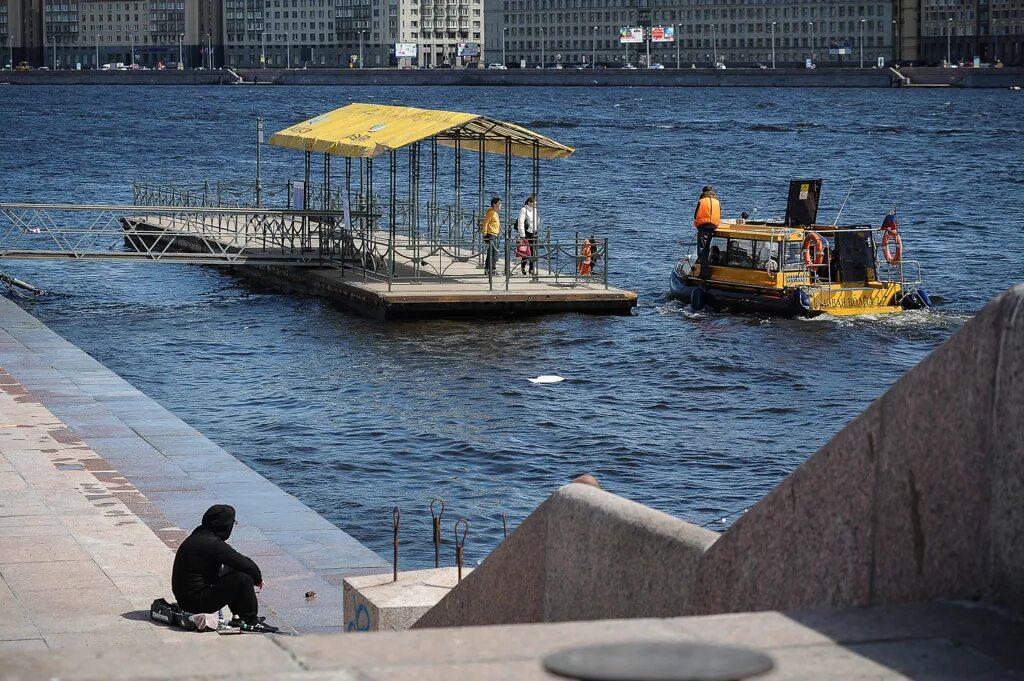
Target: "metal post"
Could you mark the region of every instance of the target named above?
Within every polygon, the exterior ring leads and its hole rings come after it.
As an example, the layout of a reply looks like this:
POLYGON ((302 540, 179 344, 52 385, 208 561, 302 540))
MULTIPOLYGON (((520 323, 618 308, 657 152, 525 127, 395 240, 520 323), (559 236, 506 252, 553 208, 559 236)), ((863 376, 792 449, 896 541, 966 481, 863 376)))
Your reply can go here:
POLYGON ((359 33, 359 57, 358 68, 363 69, 363 37, 364 31, 360 30, 359 33))
POLYGON ((542 50, 541 69, 545 68, 546 60, 545 50, 546 48, 546 33, 544 28, 541 28, 542 44, 542 50))
POLYGON ((134 35, 130 35, 131 47, 131 64, 133 65, 135 64, 134 41, 134 35))
POLYGON ((864 68, 864 39, 863 35, 866 19, 861 19, 860 22, 860 64, 859 68, 862 69, 864 68))
POLYGON ((598 27, 594 25, 592 36, 592 57, 591 68, 596 68, 596 34, 598 27))
POLYGON ((814 22, 807 22, 811 29, 810 48, 810 60, 813 65, 814 63, 814 22))
POLYGON ((261 32, 261 66, 264 70, 266 67, 265 44, 265 32, 261 32))
POLYGON ((261 179, 261 148, 263 141, 263 134, 264 130, 262 117, 257 117, 256 161, 255 197, 256 205, 257 209, 261 207, 261 194, 262 190, 261 179))
POLYGON ((397 582, 398 577, 399 563, 398 556, 399 536, 400 520, 401 514, 399 506, 395 506, 393 510, 393 581, 397 582))
POLYGON ((183 68, 183 56, 182 41, 184 37, 184 34, 179 34, 179 55, 178 68, 181 69, 183 68))
POLYGON ((506 39, 507 35, 508 27, 503 27, 502 32, 502 64, 506 66, 506 39))
POLYGON ((951 46, 950 38, 952 23, 953 19, 950 16, 947 20, 947 51, 946 62, 947 66, 951 64, 951 46))
POLYGON ((778 23, 773 21, 771 24, 771 43, 772 65, 773 71, 776 67, 776 60, 775 37, 775 28, 778 23))
POLYGON ((392 150, 389 155, 389 220, 390 224, 389 235, 389 251, 390 255, 389 276, 389 292, 391 289, 392 283, 395 273, 396 229, 397 208, 396 204, 397 200, 396 191, 397 152, 392 150))
MULTIPOLYGON (((673 36, 676 42, 677 51, 676 60, 676 66, 677 70, 681 68, 680 65, 680 36, 676 32, 677 25, 673 25, 673 36)), ((683 25, 678 25, 679 29, 683 25)))
POLYGON ((456 552, 456 562, 458 570, 458 581, 461 582, 462 576, 462 570, 464 559, 464 544, 468 530, 469 524, 467 519, 463 518, 459 518, 455 523, 454 532, 456 552), (460 524, 463 528, 463 532, 460 539, 459 532, 460 524))
POLYGON ((646 59, 646 65, 649 69, 651 64, 650 57, 650 47, 651 41, 650 28, 645 29, 646 59))
POLYGON ((713 39, 713 53, 714 65, 717 69, 718 62, 717 53, 717 41, 716 28, 715 24, 711 24, 713 39))
POLYGON ((286 39, 286 69, 291 69, 290 52, 290 34, 286 33, 285 35, 286 39))
POLYGON ((209 69, 213 70, 214 66, 213 59, 212 44, 211 33, 206 33, 207 41, 207 52, 209 60, 209 69))
MULTIPOLYGON (((505 216, 505 225, 509 224, 511 217, 511 195, 512 173, 511 161, 512 157, 511 153, 512 141, 511 137, 506 137, 505 142, 504 157, 505 181, 504 192, 506 205, 505 216)), ((509 288, 510 282, 510 277, 506 277, 506 292, 509 288)))
POLYGON ((430 504, 430 508, 432 519, 433 540, 435 553, 435 568, 440 568, 440 562, 441 526, 441 521, 445 507, 443 499, 435 497, 430 504), (440 503, 440 511, 435 514, 435 503, 440 503))
MULTIPOLYGON (((99 62, 99 41, 100 37, 98 34, 96 37, 95 50, 96 48, 96 57, 95 70, 99 70, 100 67, 99 62)), ((12 63, 13 61, 13 56, 12 57, 12 63)), ((12 65, 13 68, 13 62, 12 65)), ((12 54, 13 55, 13 51, 12 54)))
POLYGON ((899 24, 897 20, 893 18, 892 22, 893 30, 893 61, 898 63, 900 61, 899 38, 899 24))

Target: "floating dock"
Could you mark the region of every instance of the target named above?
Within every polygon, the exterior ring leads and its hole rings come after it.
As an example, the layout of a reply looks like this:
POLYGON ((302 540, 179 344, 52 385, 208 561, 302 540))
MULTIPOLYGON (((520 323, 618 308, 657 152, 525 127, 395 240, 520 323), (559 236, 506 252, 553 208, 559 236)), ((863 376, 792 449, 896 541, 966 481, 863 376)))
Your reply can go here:
POLYGON ((226 254, 239 255, 237 271, 262 280, 271 280, 286 289, 321 295, 359 313, 379 319, 453 318, 457 317, 527 315, 573 312, 596 314, 629 314, 638 301, 636 292, 609 286, 600 268, 589 276, 577 276, 574 259, 568 272, 539 258, 537 278, 521 274, 519 258, 514 258, 507 268, 503 259, 499 262, 499 274, 489 278, 477 262, 479 255, 471 246, 439 248, 392 235, 396 262, 389 277, 388 264, 382 257, 372 271, 372 241, 385 244, 390 236, 382 231, 365 240, 357 238, 351 244, 354 253, 363 253, 357 267, 347 267, 343 259, 328 267, 315 267, 321 249, 314 229, 303 232, 295 217, 295 241, 276 249, 253 233, 251 219, 243 215, 227 216, 215 222, 164 215, 137 215, 125 220, 125 239, 127 244, 152 248, 154 240, 180 251, 209 252, 212 244, 226 254), (306 266, 255 264, 262 259, 284 260, 297 254, 306 253, 306 266))

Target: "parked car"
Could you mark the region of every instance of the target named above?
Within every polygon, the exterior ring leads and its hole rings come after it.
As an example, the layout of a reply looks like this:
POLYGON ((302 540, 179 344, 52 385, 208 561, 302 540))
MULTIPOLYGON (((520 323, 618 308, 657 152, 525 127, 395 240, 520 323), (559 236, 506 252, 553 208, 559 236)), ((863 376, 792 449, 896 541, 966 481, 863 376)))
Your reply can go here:
POLYGON ((502 63, 492 63, 487 66, 488 69, 501 70, 507 70, 507 66, 502 63))
POLYGON ((631 69, 635 70, 637 67, 634 65, 630 63, 625 63, 622 68, 627 69, 631 69))
POLYGON ((651 69, 664 69, 665 67, 660 63, 651 63, 648 68, 651 69))

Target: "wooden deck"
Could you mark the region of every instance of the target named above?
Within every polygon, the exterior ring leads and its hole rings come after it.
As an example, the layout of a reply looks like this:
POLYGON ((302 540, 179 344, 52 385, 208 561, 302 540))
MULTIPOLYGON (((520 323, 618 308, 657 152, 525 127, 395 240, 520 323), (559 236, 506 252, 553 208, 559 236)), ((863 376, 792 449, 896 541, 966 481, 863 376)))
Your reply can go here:
MULTIPOLYGON (((505 278, 503 261, 498 263, 500 274, 489 280, 475 257, 470 257, 471 249, 453 245, 440 250, 414 243, 403 237, 396 237, 395 275, 389 287, 385 271, 376 274, 356 266, 314 268, 282 265, 241 265, 234 268, 246 275, 273 282, 285 289, 322 295, 362 314, 382 319, 528 315, 574 312, 597 314, 628 314, 637 303, 636 292, 605 285, 602 276, 580 277, 573 272, 563 275, 540 266, 538 279, 519 274, 518 259, 513 261, 512 275, 505 278)), ((303 243, 299 237, 267 248, 252 231, 245 229, 243 216, 215 224, 206 224, 166 217, 147 216, 129 219, 142 230, 174 237, 173 250, 208 252, 220 248, 230 252, 286 255, 293 252, 297 262, 319 252, 319 244, 314 234, 303 243)), ((384 254, 388 235, 378 231, 373 238, 380 244, 380 255, 384 254)))

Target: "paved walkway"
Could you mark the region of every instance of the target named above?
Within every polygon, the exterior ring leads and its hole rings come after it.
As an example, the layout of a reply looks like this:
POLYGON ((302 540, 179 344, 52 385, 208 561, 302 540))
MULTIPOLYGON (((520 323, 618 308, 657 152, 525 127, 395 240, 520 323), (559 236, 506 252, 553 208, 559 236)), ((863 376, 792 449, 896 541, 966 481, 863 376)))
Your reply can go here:
POLYGON ((137 626, 120 614, 147 608, 152 599, 167 594, 173 551, 212 503, 232 503, 240 514, 231 544, 258 561, 270 584, 259 600, 267 616, 303 632, 343 631, 341 580, 344 576, 389 571, 387 562, 242 463, 6 299, 0 298, 0 577, 0 607, 12 600, 20 605, 0 620, 0 640, 37 641, 17 645, 64 645, 67 631, 102 631, 106 623, 131 629, 137 626), (61 624, 52 617, 57 605, 67 609, 75 623, 61 624), (318 592, 315 599, 305 600, 306 591, 318 592), (117 604, 98 613, 101 603, 117 604))

